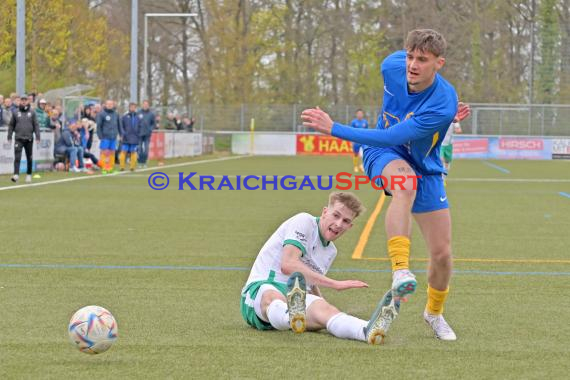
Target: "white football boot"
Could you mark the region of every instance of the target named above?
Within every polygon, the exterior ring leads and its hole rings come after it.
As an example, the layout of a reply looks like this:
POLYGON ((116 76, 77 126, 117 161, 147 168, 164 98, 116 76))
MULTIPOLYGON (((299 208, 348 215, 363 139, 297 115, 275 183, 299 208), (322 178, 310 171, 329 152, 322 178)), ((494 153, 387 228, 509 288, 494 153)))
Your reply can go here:
POLYGON ((398 271, 393 272, 392 290, 394 297, 404 298, 405 296, 414 292, 417 286, 417 282, 414 276, 409 269, 396 270, 398 271))
POLYGON ((423 317, 427 324, 431 327, 434 332, 436 338, 441 340, 448 341, 453 341, 457 340, 456 335, 453 330, 445 320, 443 315, 433 315, 426 312, 428 311, 424 311, 423 317))

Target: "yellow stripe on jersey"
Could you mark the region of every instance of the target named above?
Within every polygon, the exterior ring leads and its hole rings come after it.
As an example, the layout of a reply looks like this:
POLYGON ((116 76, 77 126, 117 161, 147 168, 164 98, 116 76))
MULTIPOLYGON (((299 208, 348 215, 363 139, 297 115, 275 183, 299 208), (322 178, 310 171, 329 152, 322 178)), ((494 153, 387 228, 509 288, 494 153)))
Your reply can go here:
POLYGON ((435 146, 439 138, 439 132, 436 132, 433 136, 432 143, 430 148, 426 154, 425 157, 427 157, 430 153, 431 151, 435 146))

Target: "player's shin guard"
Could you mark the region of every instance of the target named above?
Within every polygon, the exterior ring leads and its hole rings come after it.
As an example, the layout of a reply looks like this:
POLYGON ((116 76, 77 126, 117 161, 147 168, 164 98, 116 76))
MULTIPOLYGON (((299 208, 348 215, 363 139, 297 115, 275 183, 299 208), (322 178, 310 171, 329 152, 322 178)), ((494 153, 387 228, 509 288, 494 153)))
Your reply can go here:
POLYGON ((403 269, 409 269, 409 265, 410 247, 411 244, 409 238, 405 236, 395 236, 388 240, 388 253, 391 260, 392 268, 392 272, 403 269))
POLYGON ((428 314, 435 315, 439 315, 443 313, 444 308, 444 304, 448 295, 449 291, 449 287, 444 290, 439 290, 435 289, 428 285, 427 293, 428 297, 426 306, 426 310, 428 314))
POLYGON ((339 338, 366 341, 364 330, 368 322, 341 312, 330 318, 326 325, 327 330, 334 336, 339 338))
POLYGON ((107 156, 105 151, 101 151, 99 161, 100 166, 102 169, 103 170, 107 170, 107 156))
POLYGON ((109 163, 108 170, 112 171, 113 169, 114 171, 115 163, 115 152, 113 149, 109 154, 109 163))
POLYGON ((127 153, 125 151, 121 151, 119 156, 120 168, 122 170, 126 169, 125 168, 126 158, 127 153))
POLYGON ((287 309, 287 304, 281 300, 274 300, 268 307, 266 312, 269 322, 275 329, 280 330, 287 330, 290 328, 289 321, 289 317, 287 309))
POLYGON ((131 170, 135 170, 137 162, 137 153, 135 152, 131 152, 130 157, 130 168, 131 170))

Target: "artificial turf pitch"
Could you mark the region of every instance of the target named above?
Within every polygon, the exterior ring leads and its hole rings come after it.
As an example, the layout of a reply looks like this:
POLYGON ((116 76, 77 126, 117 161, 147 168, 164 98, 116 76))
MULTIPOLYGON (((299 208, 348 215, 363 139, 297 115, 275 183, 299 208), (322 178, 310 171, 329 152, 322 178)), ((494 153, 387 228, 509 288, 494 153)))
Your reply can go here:
MULTIPOLYGON (((330 175, 351 170, 351 157, 247 157, 216 161, 220 157, 206 156, 193 159, 194 164, 162 168, 114 176, 93 176, 89 179, 13 189, 8 176, 0 176, 0 231, 0 378, 258 378, 496 378, 500 379, 567 378, 569 371, 570 295, 570 162, 492 161, 454 161, 447 189, 452 211, 455 270, 445 314, 458 336, 458 342, 442 342, 435 340, 420 316, 425 304, 425 260, 427 253, 418 228, 414 226, 411 264, 419 279, 418 291, 404 304, 384 346, 369 346, 361 342, 336 339, 327 333, 258 332, 247 326, 239 314, 239 295, 259 248, 283 220, 300 211, 319 215, 330 191, 318 190, 178 190, 178 173, 204 175, 258 175, 330 175), (109 351, 96 357, 82 354, 69 343, 66 329, 70 316, 82 306, 96 304, 108 308, 118 320, 119 339, 109 351), (168 174, 172 181, 166 190, 156 191, 149 188, 148 177, 157 170, 168 174)), ((338 279, 362 279, 370 288, 340 292, 324 289, 324 296, 343 311, 367 319, 390 282, 383 225, 387 199, 360 260, 350 258, 380 193, 365 185, 357 194, 369 209, 336 244, 340 252, 329 276, 338 279)), ((49 173, 35 183, 85 176, 77 174, 49 173)))

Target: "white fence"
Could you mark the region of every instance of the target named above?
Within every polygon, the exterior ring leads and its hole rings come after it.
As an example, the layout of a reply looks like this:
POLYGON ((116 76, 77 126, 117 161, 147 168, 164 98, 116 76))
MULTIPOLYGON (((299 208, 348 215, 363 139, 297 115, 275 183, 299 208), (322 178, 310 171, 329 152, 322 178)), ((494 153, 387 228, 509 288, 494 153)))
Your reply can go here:
MULTIPOLYGON (((196 156, 213 150, 213 144, 214 142, 212 137, 203 137, 201 133, 181 133, 166 131, 154 132, 150 146, 150 159, 157 158, 166 158, 196 156)), ((51 169, 54 157, 54 135, 52 130, 44 130, 41 134, 41 139, 39 144, 34 143, 33 160, 34 158, 34 171, 51 169)), ((7 131, 0 131, 0 140, 2 144, 0 148, 0 174, 13 173, 14 152, 13 140, 11 144, 7 142, 7 131)), ((97 157, 100 156, 98 139, 95 135, 91 152, 97 157)), ((23 151, 20 172, 25 171, 26 163, 25 155, 23 151)))

